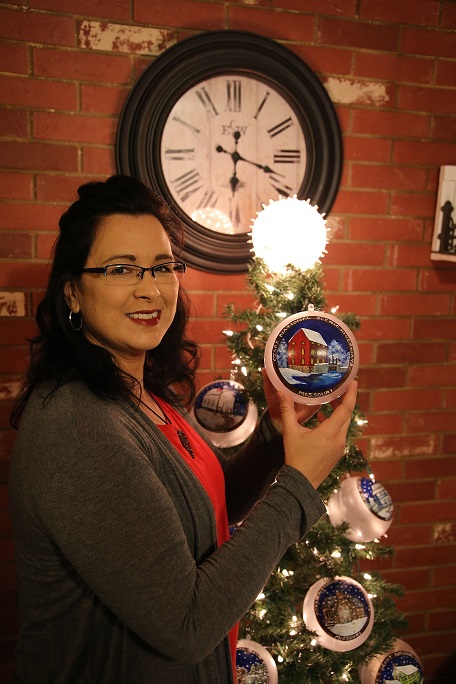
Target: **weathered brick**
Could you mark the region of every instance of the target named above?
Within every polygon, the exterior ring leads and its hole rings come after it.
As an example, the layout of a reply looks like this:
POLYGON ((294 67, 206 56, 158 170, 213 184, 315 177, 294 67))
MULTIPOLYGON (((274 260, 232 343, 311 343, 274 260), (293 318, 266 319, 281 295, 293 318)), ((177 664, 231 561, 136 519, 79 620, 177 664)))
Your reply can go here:
POLYGON ((41 112, 34 113, 34 134, 37 139, 66 141, 71 142, 96 143, 105 145, 114 144, 116 138, 117 120, 112 118, 97 116, 41 112))
POLYGON ((27 138, 29 130, 29 116, 28 112, 14 109, 0 109, 0 136, 12 138, 27 138))
POLYGON ((440 3, 438 0, 429 0, 425 3, 421 3, 417 4, 414 0, 403 0, 399 3, 394 0, 371 0, 368 2, 362 3, 360 7, 360 18, 402 24, 421 24, 425 26, 438 26, 440 3))
POLYGON ((131 78, 131 65, 129 57, 121 55, 107 55, 74 51, 57 51, 52 49, 36 48, 33 55, 34 61, 34 73, 38 76, 78 81, 87 81, 108 84, 122 84, 129 83, 131 78))
POLYGON ((25 170, 35 170, 58 171, 70 172, 78 170, 78 154, 76 145, 67 145, 39 142, 3 141, 0 147, 0 164, 6 168, 25 170))
POLYGON ((0 197, 10 199, 22 199, 29 200, 33 198, 33 179, 31 175, 32 174, 0 172, 0 197))
POLYGON ((54 10, 60 14, 67 13, 73 16, 80 15, 84 17, 101 17, 109 19, 129 19, 131 15, 130 4, 130 0, 110 0, 108 4, 105 0, 65 0, 64 4, 59 0, 31 0, 30 5, 37 9, 50 10, 54 10))
POLYGON ((449 294, 443 295, 416 293, 414 294, 392 294, 380 295, 379 300, 379 313, 383 316, 400 316, 405 314, 409 315, 424 316, 441 316, 448 315, 449 313, 451 299, 449 294))
POLYGON ((401 38, 400 51, 406 53, 418 55, 431 55, 437 57, 443 57, 454 58, 454 35, 452 32, 436 30, 424 28, 418 28, 406 26, 403 29, 401 38))
POLYGON ((54 16, 33 11, 24 11, 24 7, 17 10, 7 9, 0 9, 0 37, 7 38, 13 40, 35 43, 49 44, 69 47, 75 45, 75 31, 74 20, 69 17, 54 16))
POLYGON ((0 43, 0 57, 1 71, 6 72, 25 74, 29 73, 29 68, 28 47, 24 44, 16 44, 8 42, 9 43, 0 43))
MULTIPOLYGON (((221 29, 225 27, 225 8, 219 4, 206 3, 202 6, 188 0, 169 0, 165 3, 150 3, 149 0, 136 0, 134 4, 134 13, 133 17, 135 22, 151 24, 155 26, 170 26, 209 30, 221 29)), ((232 24, 231 28, 235 28, 232 24)))
POLYGON ((422 239, 423 233, 423 224, 422 220, 387 217, 378 218, 374 217, 358 217, 354 216, 349 218, 349 238, 356 240, 367 240, 392 241, 400 243, 402 241, 408 242, 422 239))
POLYGON ((377 459, 385 459, 432 455, 435 451, 435 446, 436 440, 434 435, 416 436, 405 435, 393 437, 376 437, 371 439, 371 457, 377 459))
POLYGON ((106 177, 112 175, 116 170, 114 146, 107 147, 95 146, 83 146, 82 151, 82 170, 88 174, 96 174, 106 177))
MULTIPOLYGON (((0 291, 0 316, 9 318, 22 317, 26 316, 25 296, 24 292, 18 292, 0 291)), ((10 343, 8 335, 2 337, 2 343, 6 344, 10 343)), ((11 328, 8 327, 8 333, 11 328)))
POLYGON ((81 21, 79 28, 79 48, 117 52, 124 52, 130 54, 143 54, 158 55, 176 42, 176 35, 174 31, 153 28, 93 21, 81 21))
POLYGON ((0 89, 4 92, 3 100, 5 104, 39 108, 70 110, 76 109, 77 104, 77 96, 76 87, 74 84, 51 81, 46 80, 11 76, 0 76, 0 89))
MULTIPOLYGON (((377 52, 368 53, 364 52, 355 54, 353 72, 355 76, 360 76, 386 80, 391 82, 432 83, 434 78, 434 63, 433 59, 424 57, 415 57, 406 55, 377 52)), ((348 68, 345 73, 349 72, 348 68)))
POLYGON ((129 92, 128 88, 110 86, 112 87, 83 84, 81 87, 81 107, 83 112, 107 114, 120 114, 126 98, 129 92))
POLYGON ((33 245, 32 236, 27 233, 3 233, 1 234, 0 247, 0 257, 10 259, 17 258, 21 259, 26 258, 31 258, 33 255, 33 245))
POLYGON ((355 21, 336 18, 321 17, 319 23, 319 41, 324 44, 341 45, 352 48, 363 48, 371 50, 379 50, 396 52, 398 48, 400 35, 399 27, 385 24, 376 24, 357 20, 355 21))

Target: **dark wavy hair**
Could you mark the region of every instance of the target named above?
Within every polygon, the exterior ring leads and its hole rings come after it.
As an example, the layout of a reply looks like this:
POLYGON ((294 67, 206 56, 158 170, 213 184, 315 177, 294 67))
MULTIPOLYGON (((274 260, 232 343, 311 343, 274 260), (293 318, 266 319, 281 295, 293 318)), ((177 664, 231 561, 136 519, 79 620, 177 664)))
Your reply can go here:
MULTIPOLYGON (((53 249, 53 259, 46 294, 37 307, 36 320, 40 333, 30 341, 30 361, 28 370, 11 416, 11 424, 17 428, 26 403, 33 389, 45 381, 53 381, 48 397, 61 385, 74 380, 81 380, 98 396, 104 399, 134 399, 133 390, 138 381, 117 366, 111 354, 105 348, 90 343, 82 333, 73 329, 68 320, 69 310, 64 293, 64 286, 69 279, 78 280, 86 262, 102 220, 112 214, 152 215, 160 221, 174 247, 179 250, 183 240, 183 231, 180 221, 165 201, 147 186, 132 177, 115 175, 102 182, 90 182, 78 187, 78 198, 61 217, 59 222, 60 232, 53 249)), ((189 314, 189 299, 180 285, 175 317, 159 345, 145 354, 144 384, 150 391, 176 405, 189 403, 195 396, 195 375, 199 358, 199 349, 195 342, 186 338, 186 330, 189 314)))

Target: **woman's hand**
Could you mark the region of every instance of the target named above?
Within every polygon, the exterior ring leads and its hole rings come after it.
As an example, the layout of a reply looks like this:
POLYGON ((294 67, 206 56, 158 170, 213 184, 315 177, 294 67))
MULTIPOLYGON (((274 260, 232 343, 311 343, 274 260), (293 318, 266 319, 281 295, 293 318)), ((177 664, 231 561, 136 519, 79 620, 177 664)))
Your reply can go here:
POLYGON ((285 462, 305 475, 315 489, 321 484, 343 455, 346 443, 346 437, 355 405, 357 390, 357 382, 353 381, 341 399, 331 403, 334 409, 330 417, 325 418, 322 413, 317 414, 320 424, 315 428, 311 429, 303 427, 292 399, 282 392, 278 392, 276 398, 279 403, 283 428, 283 439, 285 454, 285 462))
MULTIPOLYGON (((263 379, 263 387, 265 396, 268 406, 268 415, 275 428, 281 433, 283 432, 282 417, 278 392, 271 382, 268 376, 265 367, 261 371, 263 379)), ((312 406, 296 403, 294 405, 297 419, 300 423, 304 423, 318 412, 321 406, 317 405, 312 406)))

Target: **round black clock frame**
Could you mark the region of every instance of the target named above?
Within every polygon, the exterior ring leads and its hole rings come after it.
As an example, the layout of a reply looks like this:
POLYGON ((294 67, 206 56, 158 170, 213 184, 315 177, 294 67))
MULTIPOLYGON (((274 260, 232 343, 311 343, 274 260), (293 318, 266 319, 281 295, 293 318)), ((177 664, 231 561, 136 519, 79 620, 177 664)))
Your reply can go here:
POLYGON ((292 107, 303 131, 307 150, 306 167, 297 195, 299 199, 308 199, 327 214, 333 204, 339 187, 343 156, 342 138, 336 112, 326 90, 314 72, 296 55, 287 48, 271 39, 250 32, 226 30, 209 32, 192 36, 166 50, 146 69, 131 90, 123 108, 118 125, 116 144, 116 160, 118 173, 134 176, 154 188, 172 205, 184 224, 185 240, 182 256, 192 267, 215 273, 241 273, 247 270, 251 252, 247 225, 245 233, 230 234, 218 233, 195 222, 174 201, 164 177, 160 158, 161 138, 166 121, 175 103, 186 91, 205 79, 220 75, 240 75, 252 77, 275 89, 292 107))

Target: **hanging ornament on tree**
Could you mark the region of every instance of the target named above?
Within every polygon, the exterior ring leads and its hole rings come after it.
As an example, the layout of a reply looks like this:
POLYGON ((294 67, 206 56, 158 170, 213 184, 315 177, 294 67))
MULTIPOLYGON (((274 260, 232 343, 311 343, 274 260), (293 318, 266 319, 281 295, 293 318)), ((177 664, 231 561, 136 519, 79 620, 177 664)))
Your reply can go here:
POLYGON ((272 273, 285 273, 289 264, 303 271, 312 268, 326 252, 327 238, 326 222, 316 206, 312 206, 309 201, 298 200, 295 196, 272 201, 267 205, 263 205, 264 209, 258 213, 252 227, 252 236, 253 250, 256 256, 264 260, 272 273))
POLYGON ((358 666, 358 673, 362 684, 401 684, 406 682, 408 684, 423 684, 424 678, 422 665, 414 649, 405 642, 398 639, 394 642, 392 649, 388 652, 377 655, 367 662, 358 666))
POLYGON ((278 673, 276 664, 272 656, 267 649, 260 644, 250 639, 238 640, 236 654, 236 684, 277 684, 278 680, 278 673))
POLYGON ((295 402, 306 404, 320 404, 329 402, 343 394, 357 373, 359 365, 359 353, 357 344, 352 332, 342 321, 331 314, 316 310, 310 304, 308 310, 291 315, 278 324, 271 333, 266 344, 264 357, 266 370, 273 385, 293 398, 295 402))
POLYGON ((336 526, 346 522, 351 526, 346 533, 347 538, 355 542, 369 542, 384 535, 392 524, 394 508, 391 497, 384 487, 369 477, 348 477, 342 481, 341 486, 329 499, 327 507, 328 515, 332 524, 336 526))
POLYGON ((374 613, 371 601, 363 586, 348 576, 342 576, 334 579, 323 578, 314 583, 309 589, 305 597, 303 605, 303 617, 308 630, 316 632, 319 645, 333 651, 342 652, 353 650, 362 644, 367 639, 371 632, 374 619, 374 613))
POLYGON ((246 440, 252 433, 255 428, 258 417, 258 410, 245 389, 241 384, 233 380, 218 380, 204 386, 196 396, 193 409, 193 414, 201 430, 212 442, 215 446, 225 448, 235 446, 246 440))

